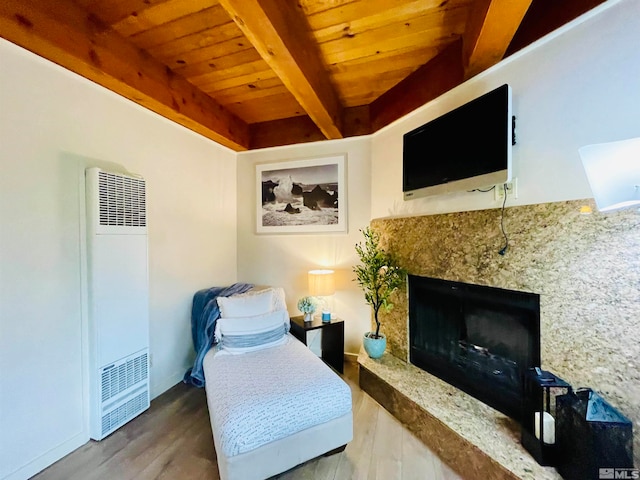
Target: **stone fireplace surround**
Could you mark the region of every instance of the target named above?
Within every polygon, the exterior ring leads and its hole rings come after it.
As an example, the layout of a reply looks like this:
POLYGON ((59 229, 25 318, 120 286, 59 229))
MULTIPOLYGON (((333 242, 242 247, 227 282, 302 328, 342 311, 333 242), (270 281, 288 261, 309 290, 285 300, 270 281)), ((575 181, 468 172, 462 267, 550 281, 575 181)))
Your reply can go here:
MULTIPOLYGON (((582 200, 506 208, 504 222, 509 238, 509 249, 503 257, 497 253, 504 241, 500 229, 500 209, 425 216, 374 220, 370 225, 381 234, 381 246, 394 253, 411 274, 539 293, 541 297, 542 368, 554 372, 575 387, 592 387, 638 426, 640 419, 640 269, 640 213, 634 209, 608 214, 597 213, 592 200, 582 200), (580 215, 581 205, 591 205, 594 214, 580 215)), ((388 336, 388 351, 381 360, 372 360, 362 353, 359 357, 362 387, 413 431, 448 464, 466 478, 560 478, 553 468, 539 466, 519 444, 519 425, 495 410, 408 363, 408 321, 406 292, 400 292, 395 300, 396 308, 382 317, 382 331, 388 336)), ((635 465, 640 465, 640 436, 636 426, 634 438, 635 465)))

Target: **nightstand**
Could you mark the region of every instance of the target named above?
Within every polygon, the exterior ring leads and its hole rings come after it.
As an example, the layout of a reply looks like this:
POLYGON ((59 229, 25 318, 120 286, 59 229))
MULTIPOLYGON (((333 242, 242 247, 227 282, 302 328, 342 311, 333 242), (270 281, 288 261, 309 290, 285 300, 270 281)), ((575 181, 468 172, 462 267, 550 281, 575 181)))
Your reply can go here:
POLYGON ((339 373, 343 373, 344 349, 344 321, 340 319, 333 319, 328 322, 324 322, 319 318, 315 318, 310 322, 304 322, 304 316, 295 316, 291 318, 291 326, 290 331, 293 336, 306 345, 308 345, 307 340, 307 332, 314 330, 321 329, 321 344, 322 360, 339 373))

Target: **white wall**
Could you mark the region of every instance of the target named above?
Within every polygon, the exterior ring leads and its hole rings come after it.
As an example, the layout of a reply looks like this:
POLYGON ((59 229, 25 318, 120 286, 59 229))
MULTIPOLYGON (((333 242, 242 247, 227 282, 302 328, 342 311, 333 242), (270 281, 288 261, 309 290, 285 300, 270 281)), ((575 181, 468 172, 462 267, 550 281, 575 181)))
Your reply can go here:
POLYGON ((359 228, 378 218, 497 208, 502 204, 494 200, 493 193, 461 193, 404 201, 402 197, 402 134, 504 83, 512 84, 518 143, 513 150, 514 175, 518 180, 518 199, 508 199, 507 206, 532 204, 592 197, 577 149, 586 144, 611 141, 640 136, 640 87, 640 63, 636 47, 640 42, 640 3, 634 0, 610 1, 605 4, 424 106, 370 137, 300 145, 247 152, 238 154, 238 272, 239 280, 284 286, 288 296, 290 312, 296 312, 295 300, 306 293, 306 270, 316 266, 331 266, 339 269, 341 282, 338 287, 336 313, 347 320, 346 352, 359 351, 361 334, 369 328, 369 313, 360 291, 352 281, 351 267, 358 261, 352 246, 360 239, 359 228), (349 235, 256 235, 255 230, 255 164, 338 153, 349 152, 349 235))
MULTIPOLYGON (((512 85, 514 113, 517 118, 517 144, 513 149, 514 174, 518 180, 519 199, 507 201, 507 206, 541 203, 592 197, 577 149, 588 144, 620 140, 640 136, 640 55, 637 50, 640 43, 640 2, 633 0, 608 2, 540 41, 429 103, 376 134, 372 139, 372 217, 406 216, 494 208, 500 205, 491 193, 461 193, 406 201, 402 200, 402 134, 477 96, 505 83, 512 85)), ((463 131, 458 141, 465 141, 463 131)))
POLYGON ((401 134, 506 81, 513 87, 518 139, 513 163, 521 197, 507 205, 540 203, 591 196, 576 150, 582 145, 640 136, 640 60, 638 55, 640 3, 635 0, 610 0, 557 35, 541 41, 372 136, 248 152, 237 155, 52 64, 0 39, 0 348, 0 478, 25 478, 86 441, 83 371, 83 310, 81 286, 81 206, 79 174, 85 165, 120 165, 147 178, 149 192, 152 394, 157 395, 178 381, 191 358, 189 316, 191 297, 198 288, 241 281, 284 286, 292 314, 298 297, 306 294, 306 271, 317 266, 335 267, 339 278, 334 311, 346 320, 346 351, 358 352, 361 334, 369 328, 369 312, 350 270, 357 260, 353 247, 371 218, 435 213, 498 207, 491 194, 467 193, 403 202, 401 188, 401 134), (327 235, 255 235, 255 164, 342 153, 348 153, 348 234, 327 235))
POLYGON ((578 148, 586 144, 611 141, 640 136, 640 59, 637 48, 640 43, 640 3, 635 0, 610 1, 605 4, 408 115, 369 137, 299 145, 246 152, 238 154, 238 272, 239 280, 284 286, 287 293, 290 312, 296 313, 295 300, 305 294, 306 270, 319 265, 339 268, 342 281, 338 287, 336 312, 347 321, 346 352, 359 351, 361 334, 369 328, 369 313, 359 289, 352 281, 351 267, 358 261, 352 246, 361 239, 358 230, 373 218, 419 215, 501 207, 492 193, 462 193, 404 201, 402 195, 402 134, 504 83, 512 85, 514 113, 517 117, 517 143, 513 151, 514 176, 518 179, 519 199, 508 199, 507 206, 541 203, 592 197, 578 154, 578 148), (305 157, 348 151, 349 189, 349 235, 255 235, 255 164, 305 157))
POLYGON ((112 93, 7 42, 0 39, 0 301, 0 478, 26 478, 88 440, 86 424, 83 337, 86 333, 81 274, 82 232, 81 228, 82 192, 80 177, 86 165, 118 165, 146 177, 148 190, 150 296, 151 396, 156 396, 179 381, 192 358, 189 318, 193 293, 200 288, 231 283, 236 280, 236 161, 235 154, 112 93))
POLYGON ((370 312, 364 301, 364 296, 353 280, 352 266, 358 261, 353 246, 362 239, 359 229, 366 227, 370 220, 371 177, 370 164, 370 139, 366 137, 314 143, 238 153, 238 280, 246 282, 284 286, 290 315, 299 315, 296 305, 298 298, 308 295, 307 276, 308 269, 327 267, 336 270, 336 293, 334 297, 334 314, 345 320, 345 351, 355 353, 359 351, 362 333, 369 330, 370 312), (256 177, 255 164, 326 156, 339 153, 347 153, 348 234, 306 234, 272 235, 256 234, 256 196, 255 189, 256 177))

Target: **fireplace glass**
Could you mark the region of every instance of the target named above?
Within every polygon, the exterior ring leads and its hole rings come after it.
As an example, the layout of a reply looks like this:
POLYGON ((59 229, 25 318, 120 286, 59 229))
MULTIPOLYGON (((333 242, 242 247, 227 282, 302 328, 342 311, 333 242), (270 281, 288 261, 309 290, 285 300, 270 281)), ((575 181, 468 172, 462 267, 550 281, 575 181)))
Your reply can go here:
POLYGON ((522 420, 524 373, 530 368, 540 366, 540 316, 539 295, 531 293, 409 275, 409 318, 410 362, 475 397, 518 421, 522 420))

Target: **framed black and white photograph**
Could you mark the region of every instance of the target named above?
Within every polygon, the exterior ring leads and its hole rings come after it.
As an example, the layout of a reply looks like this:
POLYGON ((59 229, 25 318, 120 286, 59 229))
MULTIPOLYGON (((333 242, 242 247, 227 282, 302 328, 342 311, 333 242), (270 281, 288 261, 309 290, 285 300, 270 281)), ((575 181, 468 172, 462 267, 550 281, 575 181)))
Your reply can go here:
POLYGON ((346 183, 345 168, 346 154, 325 157, 256 165, 257 197, 257 233, 306 233, 347 232, 346 183))

